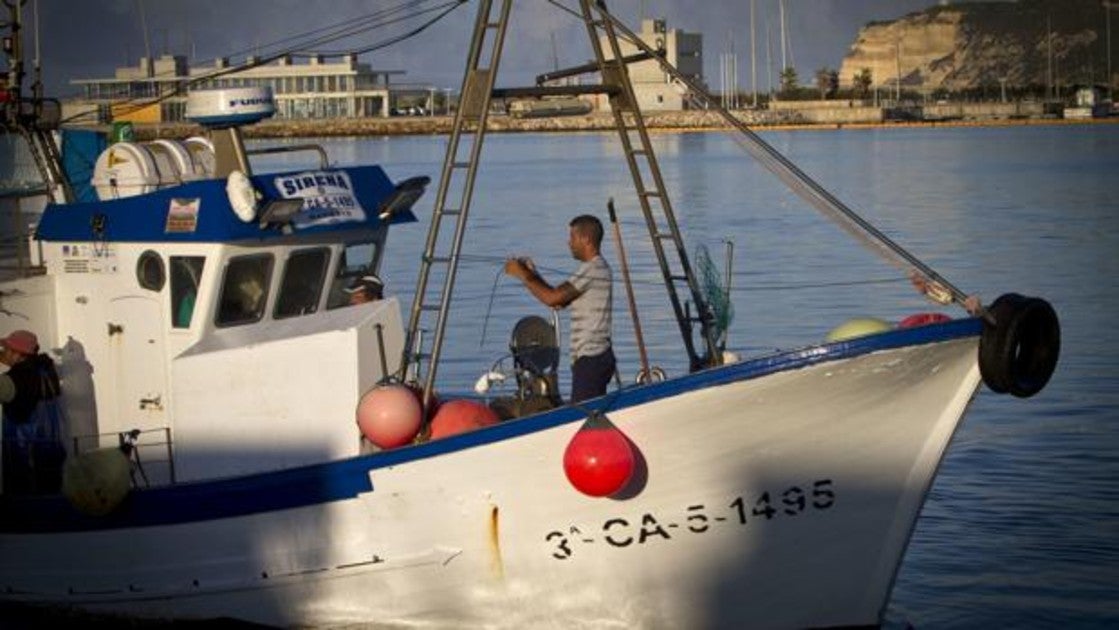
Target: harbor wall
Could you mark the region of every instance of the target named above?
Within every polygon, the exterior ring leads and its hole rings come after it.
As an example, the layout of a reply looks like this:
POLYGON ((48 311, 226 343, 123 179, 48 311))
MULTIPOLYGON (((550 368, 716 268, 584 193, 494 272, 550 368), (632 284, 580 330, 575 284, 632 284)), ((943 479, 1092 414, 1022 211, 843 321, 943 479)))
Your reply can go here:
MULTIPOLYGON (((807 106, 735 111, 735 117, 754 129, 801 127, 806 128, 832 128, 846 126, 916 124, 1046 124, 1066 122, 1044 113, 1042 103, 1022 103, 952 104, 889 108, 860 105, 858 101, 842 101, 839 107, 807 106)), ((244 128, 244 136, 252 138, 287 138, 353 136, 446 135, 454 124, 451 116, 429 116, 424 117, 381 117, 267 121, 244 128)), ((594 113, 582 116, 522 119, 504 115, 490 115, 487 128, 492 132, 598 132, 615 130, 613 115, 606 113, 594 113)), ((644 119, 651 133, 724 129, 729 126, 717 113, 709 111, 650 112, 644 119)), ((146 141, 161 137, 182 139, 202 132, 197 125, 183 123, 135 124, 135 140, 146 141)), ((1119 122, 1118 117, 1091 120, 1091 122, 1119 122)))

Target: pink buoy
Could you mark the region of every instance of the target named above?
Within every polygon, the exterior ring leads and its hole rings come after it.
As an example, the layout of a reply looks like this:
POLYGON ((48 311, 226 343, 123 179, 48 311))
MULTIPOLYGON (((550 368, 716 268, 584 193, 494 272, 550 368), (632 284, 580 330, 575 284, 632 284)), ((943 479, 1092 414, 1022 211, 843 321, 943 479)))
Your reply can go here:
POLYGON ((497 414, 485 404, 476 401, 464 400, 452 400, 440 403, 432 419, 430 435, 432 440, 461 433, 496 424, 499 420, 497 414))
POLYGON ((926 313, 919 313, 911 315, 901 320, 898 325, 899 328, 904 328, 915 327, 951 321, 951 317, 941 313, 932 312, 926 313))
POLYGON ((418 433, 421 425, 422 413, 421 405, 412 390, 402 385, 378 385, 365 393, 359 401, 356 412, 357 424, 363 436, 381 449, 391 449, 411 443, 418 433))
POLYGON ((604 497, 614 495, 626 487, 636 469, 636 458, 628 438, 604 416, 594 413, 572 438, 564 452, 564 471, 569 481, 578 491, 593 497, 604 497))

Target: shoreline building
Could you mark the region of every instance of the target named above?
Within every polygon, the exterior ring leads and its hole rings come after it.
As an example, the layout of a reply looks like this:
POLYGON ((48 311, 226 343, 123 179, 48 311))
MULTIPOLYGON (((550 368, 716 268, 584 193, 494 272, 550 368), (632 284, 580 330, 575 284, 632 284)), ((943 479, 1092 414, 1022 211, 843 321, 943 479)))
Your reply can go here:
MULTIPOLYGON (((690 33, 674 28, 669 30, 665 19, 642 19, 641 30, 637 34, 643 42, 655 49, 664 50, 666 60, 673 65, 684 75, 701 85, 706 85, 703 76, 703 41, 701 33, 690 33)), ((630 77, 640 108, 644 111, 674 111, 690 109, 683 90, 676 87, 670 75, 663 71, 656 60, 648 60, 629 65, 630 77)), ((622 57, 638 53, 636 46, 624 40, 619 40, 622 57)), ((603 111, 607 108, 605 97, 601 97, 596 100, 596 108, 603 111)), ((608 55, 610 51, 605 36, 600 39, 608 55)))
POLYGON ((89 122, 127 121, 141 123, 182 122, 184 117, 188 87, 193 89, 263 86, 272 88, 276 104, 276 119, 390 116, 397 100, 402 98, 426 100, 436 90, 426 85, 392 84, 391 79, 405 75, 404 70, 374 70, 367 64, 358 62, 355 54, 346 54, 333 61, 321 55, 309 55, 306 63, 294 63, 290 54, 261 65, 256 57, 248 57, 244 66, 230 66, 228 58, 220 58, 208 65, 190 66, 183 55, 163 55, 155 59, 140 58, 138 66, 117 68, 112 79, 75 79, 70 82, 82 89, 82 95, 63 102, 63 118, 95 119, 89 122))

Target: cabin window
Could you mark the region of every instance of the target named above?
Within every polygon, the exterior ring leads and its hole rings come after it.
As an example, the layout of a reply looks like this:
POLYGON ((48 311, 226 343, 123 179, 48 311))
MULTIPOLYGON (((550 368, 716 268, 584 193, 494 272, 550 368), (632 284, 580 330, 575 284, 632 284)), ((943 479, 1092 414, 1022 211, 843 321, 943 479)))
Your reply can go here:
POLYGON ((273 316, 275 319, 279 319, 312 313, 317 309, 329 259, 329 250, 322 248, 320 249, 304 250, 293 252, 286 262, 273 316))
POLYGON ((172 319, 172 327, 177 328, 189 328, 191 323, 201 277, 206 257, 200 256, 171 256, 169 260, 170 272, 170 291, 172 319))
POLYGON ((234 258, 230 260, 223 279, 218 311, 215 323, 219 326, 232 326, 252 323, 260 320, 263 314, 267 298, 273 262, 273 256, 269 254, 259 254, 234 258))
POLYGON ((345 290, 356 279, 366 274, 375 273, 377 246, 375 242, 350 244, 339 254, 339 258, 335 273, 330 286, 327 308, 332 309, 350 304, 350 296, 345 290))
POLYGON ((136 272, 139 285, 145 289, 158 292, 163 289, 166 279, 166 275, 162 258, 155 251, 147 250, 142 253, 138 259, 136 272))

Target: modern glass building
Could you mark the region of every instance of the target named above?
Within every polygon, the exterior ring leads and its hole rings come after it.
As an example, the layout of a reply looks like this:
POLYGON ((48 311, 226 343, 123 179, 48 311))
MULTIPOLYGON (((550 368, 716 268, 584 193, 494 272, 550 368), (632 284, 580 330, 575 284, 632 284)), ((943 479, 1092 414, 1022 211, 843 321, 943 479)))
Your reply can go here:
POLYGON ((227 87, 267 86, 272 88, 277 108, 276 119, 389 116, 397 98, 424 96, 435 91, 429 86, 400 84, 392 85, 391 79, 405 75, 403 70, 374 70, 351 54, 329 60, 320 55, 313 55, 297 61, 289 55, 266 61, 249 56, 244 65, 231 66, 226 58, 217 59, 210 65, 189 66, 184 56, 164 55, 155 59, 141 58, 137 66, 118 68, 113 78, 72 80, 72 84, 82 87, 82 95, 64 102, 64 118, 82 117, 84 122, 130 121, 135 122, 183 122, 187 90, 227 87))

